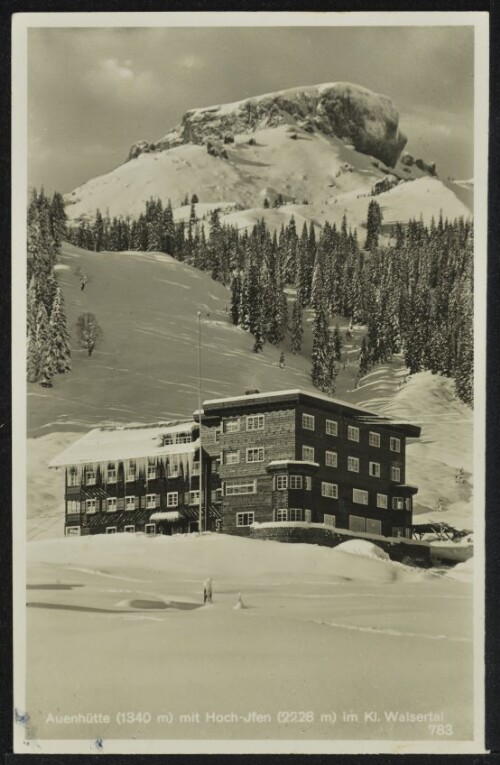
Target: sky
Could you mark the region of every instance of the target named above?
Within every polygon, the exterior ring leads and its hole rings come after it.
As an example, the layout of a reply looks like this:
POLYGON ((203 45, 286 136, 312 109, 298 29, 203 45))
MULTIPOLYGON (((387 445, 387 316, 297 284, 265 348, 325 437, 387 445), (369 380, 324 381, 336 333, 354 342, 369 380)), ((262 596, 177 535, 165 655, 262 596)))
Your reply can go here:
POLYGON ((436 161, 440 177, 463 179, 473 177, 473 107, 474 103, 473 28, 461 27, 317 27, 149 28, 41 28, 29 30, 28 59, 28 97, 29 185, 66 193, 92 177, 106 173, 126 160, 130 146, 138 140, 156 141, 179 122, 187 109, 229 102, 290 87, 338 81, 353 82, 390 97, 400 113, 400 126, 408 137, 407 150, 429 161, 436 161))

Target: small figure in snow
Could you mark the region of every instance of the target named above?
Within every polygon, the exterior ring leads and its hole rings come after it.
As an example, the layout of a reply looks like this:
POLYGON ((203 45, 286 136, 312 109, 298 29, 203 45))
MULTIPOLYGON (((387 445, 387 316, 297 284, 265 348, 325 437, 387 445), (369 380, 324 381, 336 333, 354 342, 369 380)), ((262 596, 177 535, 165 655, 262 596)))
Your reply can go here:
POLYGON ((284 352, 281 352, 279 359, 279 365, 282 370, 285 366, 285 356, 284 352))
POLYGON ((204 604, 208 603, 206 602, 212 603, 212 580, 210 577, 205 580, 203 587, 204 587, 204 604))

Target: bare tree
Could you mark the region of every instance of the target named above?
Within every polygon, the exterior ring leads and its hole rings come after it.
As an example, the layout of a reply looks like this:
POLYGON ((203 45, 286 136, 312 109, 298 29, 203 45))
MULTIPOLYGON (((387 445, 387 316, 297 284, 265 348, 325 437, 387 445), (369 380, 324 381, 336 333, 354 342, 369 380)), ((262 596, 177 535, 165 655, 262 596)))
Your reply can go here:
POLYGON ((102 339, 103 334, 102 330, 97 321, 96 316, 92 313, 87 312, 79 315, 77 322, 77 336, 82 347, 87 350, 89 358, 90 357, 98 341, 102 339))

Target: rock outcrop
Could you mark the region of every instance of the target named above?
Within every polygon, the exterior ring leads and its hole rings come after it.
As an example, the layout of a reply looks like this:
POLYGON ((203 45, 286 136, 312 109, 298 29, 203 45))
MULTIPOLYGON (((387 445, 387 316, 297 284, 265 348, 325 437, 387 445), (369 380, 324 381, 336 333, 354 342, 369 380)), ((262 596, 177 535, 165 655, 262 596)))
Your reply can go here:
POLYGON ((375 157, 391 167, 396 164, 406 143, 406 137, 399 129, 399 115, 393 103, 388 97, 374 93, 362 87, 347 83, 331 83, 322 85, 293 89, 265 95, 230 104, 192 110, 185 113, 180 124, 156 143, 141 141, 134 144, 129 153, 129 159, 133 159, 143 152, 162 151, 187 143, 202 145, 218 142, 229 143, 227 136, 245 135, 248 142, 248 135, 257 130, 286 124, 295 131, 300 130, 310 133, 318 131, 325 135, 337 137, 358 151, 375 157))

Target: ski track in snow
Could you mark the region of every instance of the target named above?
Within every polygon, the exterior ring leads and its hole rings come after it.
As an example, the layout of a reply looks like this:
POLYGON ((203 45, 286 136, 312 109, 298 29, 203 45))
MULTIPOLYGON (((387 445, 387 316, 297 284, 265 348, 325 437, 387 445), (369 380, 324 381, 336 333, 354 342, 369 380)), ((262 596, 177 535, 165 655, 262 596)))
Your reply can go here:
POLYGON ((384 629, 367 626, 352 625, 348 624, 334 622, 316 621, 315 623, 322 625, 340 629, 369 633, 380 634, 397 637, 407 637, 434 640, 446 640, 464 643, 472 643, 472 639, 458 636, 438 635, 432 635, 421 633, 406 632, 392 629, 384 629))

